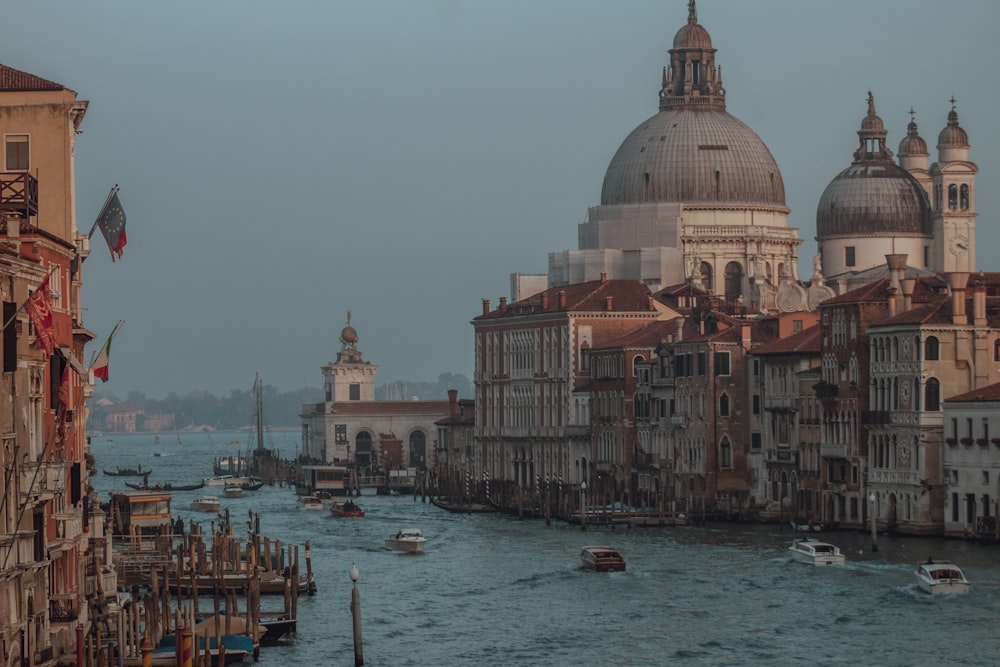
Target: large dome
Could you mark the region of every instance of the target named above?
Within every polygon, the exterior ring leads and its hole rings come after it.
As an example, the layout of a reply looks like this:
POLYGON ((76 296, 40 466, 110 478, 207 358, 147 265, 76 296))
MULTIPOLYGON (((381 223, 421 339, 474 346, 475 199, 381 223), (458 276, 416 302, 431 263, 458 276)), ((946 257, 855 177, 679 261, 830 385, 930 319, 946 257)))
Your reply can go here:
POLYGON ((846 236, 927 235, 932 233, 930 208, 925 192, 918 182, 904 169, 892 162, 856 162, 835 177, 821 196, 817 210, 817 237, 846 236))
POLYGON ((647 120, 629 134, 613 158, 606 172, 601 197, 602 205, 654 202, 750 204, 786 207, 782 178, 776 162, 765 144, 747 125, 725 111, 704 109, 680 108, 662 111, 647 120))

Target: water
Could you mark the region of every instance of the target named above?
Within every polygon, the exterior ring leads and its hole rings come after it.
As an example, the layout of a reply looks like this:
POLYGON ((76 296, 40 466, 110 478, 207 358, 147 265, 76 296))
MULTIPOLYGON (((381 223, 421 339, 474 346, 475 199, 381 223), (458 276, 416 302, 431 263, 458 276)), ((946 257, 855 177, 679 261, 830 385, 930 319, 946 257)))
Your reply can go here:
MULTIPOLYGON (((581 532, 579 526, 490 515, 455 515, 409 497, 362 496, 365 519, 335 519, 326 511, 300 510, 292 489, 267 487, 238 499, 221 499, 236 524, 252 510, 261 512, 261 534, 291 544, 312 543, 318 595, 300 599, 298 635, 285 646, 262 648, 259 665, 354 665, 348 570, 352 562, 359 566, 365 664, 373 667, 496 665, 562 666, 567 665, 791 665, 802 661, 817 666, 856 664, 893 666, 994 664, 999 647, 994 625, 1000 611, 1000 548, 958 541, 878 536, 878 552, 872 554, 870 533, 830 532, 822 535, 848 553, 847 565, 817 568, 791 562, 784 551, 794 534, 784 526, 735 525, 581 532), (915 587, 913 564, 930 556, 959 562, 974 585, 968 596, 930 597, 915 587), (629 563, 626 573, 594 574, 579 569, 579 547, 588 543, 608 543, 620 549, 629 563), (383 538, 401 527, 419 527, 428 539, 425 555, 402 555, 383 550, 383 538)), ((234 434, 183 434, 181 443, 166 433, 156 445, 152 435, 94 437, 91 446, 99 469, 141 465, 154 469, 149 482, 191 483, 210 474, 213 456, 235 454, 234 434)), ((206 522, 212 517, 188 510, 189 501, 206 490, 174 493, 174 515, 206 522)), ((293 456, 299 433, 273 433, 268 445, 293 456)), ((104 499, 109 490, 125 490, 123 479, 100 474, 92 480, 104 499)), ((263 598, 264 609, 280 607, 280 600, 263 598)))

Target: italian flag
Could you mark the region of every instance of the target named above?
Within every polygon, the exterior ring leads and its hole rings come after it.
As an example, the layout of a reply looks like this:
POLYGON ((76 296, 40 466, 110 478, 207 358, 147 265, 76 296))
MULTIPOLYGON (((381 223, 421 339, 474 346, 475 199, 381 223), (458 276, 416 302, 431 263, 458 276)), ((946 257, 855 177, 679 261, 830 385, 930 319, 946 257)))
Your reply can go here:
POLYGON ((100 379, 105 383, 109 378, 109 362, 112 340, 124 322, 120 319, 96 358, 91 365, 91 369, 95 377, 100 379))

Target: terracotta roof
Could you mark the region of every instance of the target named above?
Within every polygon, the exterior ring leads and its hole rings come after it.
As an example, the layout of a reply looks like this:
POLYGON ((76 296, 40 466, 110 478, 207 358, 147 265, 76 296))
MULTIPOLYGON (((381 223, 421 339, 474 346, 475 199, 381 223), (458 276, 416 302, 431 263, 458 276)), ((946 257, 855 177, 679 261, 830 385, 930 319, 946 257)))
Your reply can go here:
POLYGON ((642 281, 626 279, 606 279, 553 287, 521 300, 492 310, 488 313, 474 318, 479 320, 557 312, 654 312, 648 287, 642 281), (560 307, 560 300, 565 297, 565 307, 560 307), (607 308, 609 297, 611 301, 611 309, 607 308))
POLYGON ((821 350, 821 327, 817 324, 785 338, 780 338, 753 348, 752 354, 762 356, 771 355, 794 354, 813 353, 818 355, 821 350))
MULTIPOLYGON (((888 289, 890 284, 889 278, 883 278, 850 291, 842 295, 836 296, 823 302, 823 306, 838 304, 888 301, 889 295, 888 289)), ((918 276, 914 288, 912 299, 913 304, 930 302, 940 297, 940 290, 944 284, 938 277, 932 277, 918 276)))
POLYGON ((602 345, 599 349, 610 349, 636 347, 644 347, 655 348, 669 335, 677 332, 677 325, 675 320, 668 321, 655 321, 623 335, 602 345))
POLYGON ((964 402, 995 401, 1000 401, 1000 382, 977 389, 945 399, 945 403, 964 402))
POLYGON ((4 92, 38 90, 69 90, 65 86, 19 70, 0 64, 0 91, 4 92))

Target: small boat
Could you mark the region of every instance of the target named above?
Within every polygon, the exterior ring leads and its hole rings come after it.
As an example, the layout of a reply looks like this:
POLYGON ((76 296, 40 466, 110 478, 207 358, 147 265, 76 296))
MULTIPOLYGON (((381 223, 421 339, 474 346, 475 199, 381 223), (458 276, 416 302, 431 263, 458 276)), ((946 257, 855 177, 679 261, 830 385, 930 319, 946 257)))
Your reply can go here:
POLYGON ((111 476, 140 476, 147 475, 152 471, 149 469, 143 470, 140 464, 136 469, 128 468, 123 468, 119 467, 114 471, 110 471, 106 469, 103 470, 104 474, 111 476))
POLYGON ((487 505, 479 503, 464 501, 457 501, 444 497, 432 497, 430 500, 432 504, 441 509, 454 513, 497 513, 497 508, 492 505, 487 505))
POLYGON ((944 594, 967 593, 970 587, 970 583, 958 566, 948 561, 928 559, 927 563, 918 563, 915 572, 919 587, 924 591, 933 595, 944 594))
POLYGON ((220 507, 220 502, 218 498, 214 496, 202 496, 191 501, 190 509, 195 511, 210 512, 217 512, 220 507))
POLYGON ((795 539, 788 548, 794 560, 808 564, 819 566, 845 563, 845 558, 838 547, 832 544, 809 538, 795 539))
POLYGON ((357 503, 349 499, 343 502, 334 502, 331 506, 331 515, 344 518, 363 518, 365 514, 361 507, 357 503))
POLYGON ((125 482, 126 486, 135 490, 150 491, 186 491, 197 490, 203 488, 204 484, 200 483, 189 485, 176 485, 169 483, 162 484, 158 483, 153 485, 125 482))
POLYGON ((626 567, 626 562, 620 553, 614 547, 599 545, 590 545, 582 547, 580 555, 583 568, 589 570, 597 572, 610 572, 625 571, 626 567))
POLYGON ((228 443, 230 446, 241 447, 243 443, 238 439, 236 439, 228 443))
POLYGON ((814 532, 822 532, 824 528, 823 523, 815 522, 811 519, 794 519, 789 523, 793 531, 809 533, 814 532))
POLYGON ((254 491, 258 490, 263 487, 265 483, 263 480, 255 478, 250 478, 250 481, 239 484, 240 488, 244 491, 254 491))
POLYGON ((300 508, 310 510, 323 508, 323 504, 321 500, 315 496, 309 495, 298 497, 298 504, 300 508))
POLYGON ((421 531, 417 529, 401 529, 385 538, 385 547, 390 550, 407 553, 422 553, 426 539, 422 535, 421 531))
POLYGON ((240 476, 228 474, 224 474, 202 479, 205 486, 238 486, 247 483, 253 483, 256 479, 246 476, 240 476))
POLYGON ((230 498, 238 498, 243 496, 243 490, 242 486, 235 486, 232 485, 224 487, 223 493, 225 497, 230 498))
POLYGON ((324 490, 316 490, 312 495, 319 499, 323 505, 332 505, 335 501, 335 496, 328 491, 324 490))

